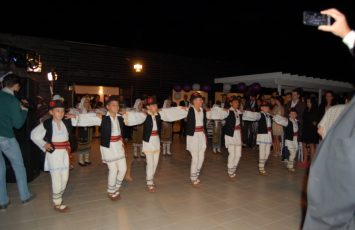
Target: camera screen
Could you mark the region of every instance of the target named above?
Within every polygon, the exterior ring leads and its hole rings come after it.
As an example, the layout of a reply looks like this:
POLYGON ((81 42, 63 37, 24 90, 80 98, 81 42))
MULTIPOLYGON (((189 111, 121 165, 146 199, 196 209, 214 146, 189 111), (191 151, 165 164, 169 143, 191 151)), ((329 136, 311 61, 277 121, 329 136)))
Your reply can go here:
POLYGON ((315 12, 306 11, 304 12, 303 13, 303 23, 306 25, 315 26, 326 25, 330 25, 331 23, 331 19, 329 16, 320 14, 321 13, 315 12))

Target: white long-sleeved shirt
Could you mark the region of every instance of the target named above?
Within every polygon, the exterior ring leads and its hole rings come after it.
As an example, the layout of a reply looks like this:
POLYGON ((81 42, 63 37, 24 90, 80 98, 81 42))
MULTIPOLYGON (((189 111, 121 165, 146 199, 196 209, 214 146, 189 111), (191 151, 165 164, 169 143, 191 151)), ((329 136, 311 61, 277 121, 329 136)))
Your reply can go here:
POLYGON ((343 43, 348 46, 348 47, 350 50, 354 48, 355 42, 355 31, 352 31, 348 33, 343 39, 343 43))
POLYGON ((275 115, 273 118, 274 122, 275 122, 280 125, 286 127, 287 127, 290 121, 293 123, 293 130, 294 128, 293 132, 298 132, 299 129, 297 120, 289 119, 285 117, 279 115, 275 115))
POLYGON ((261 116, 262 113, 265 115, 266 119, 267 127, 270 128, 271 126, 271 115, 268 113, 266 113, 261 112, 261 113, 257 112, 248 111, 244 111, 243 114, 243 115, 242 119, 248 121, 256 121, 260 120, 261 116))

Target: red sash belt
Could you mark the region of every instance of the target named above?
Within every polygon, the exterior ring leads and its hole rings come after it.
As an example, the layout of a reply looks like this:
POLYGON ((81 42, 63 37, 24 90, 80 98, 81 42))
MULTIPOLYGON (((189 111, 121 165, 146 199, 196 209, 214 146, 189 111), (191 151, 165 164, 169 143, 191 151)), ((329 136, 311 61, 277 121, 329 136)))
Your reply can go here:
POLYGON ((122 136, 120 135, 116 136, 111 136, 110 141, 111 142, 117 142, 121 140, 122 140, 122 136))
POLYGON ((236 125, 238 126, 235 126, 235 130, 241 130, 241 126, 240 125, 236 125))
POLYGON ((267 128, 268 132, 272 132, 272 128, 270 127, 267 128))
POLYGON ((158 135, 158 131, 157 130, 154 130, 151 132, 151 136, 157 136, 158 135))
POLYGON ((195 128, 195 132, 204 132, 204 127, 202 126, 196 126, 195 128))
POLYGON ((70 152, 71 154, 71 149, 69 141, 64 141, 66 142, 52 142, 53 146, 54 144, 55 149, 66 149, 69 155, 70 152))
POLYGON ((294 136, 298 136, 299 133, 298 132, 294 132, 293 135, 294 136))

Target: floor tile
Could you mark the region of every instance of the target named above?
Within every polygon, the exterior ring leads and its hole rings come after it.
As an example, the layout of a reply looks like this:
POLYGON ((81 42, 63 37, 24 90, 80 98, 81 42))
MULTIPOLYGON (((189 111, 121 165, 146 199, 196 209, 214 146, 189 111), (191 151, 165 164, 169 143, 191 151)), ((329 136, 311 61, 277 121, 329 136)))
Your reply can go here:
MULTIPOLYGON (((37 193, 37 199, 24 207, 19 200, 16 184, 8 184, 8 190, 12 203, 8 210, 0 213, 0 229, 53 230, 78 230, 82 229, 91 230, 100 230, 122 229, 126 230, 143 229, 205 229, 222 230, 231 229, 236 230, 249 229, 282 229, 287 230, 300 228, 303 212, 302 187, 305 171, 299 168, 295 174, 288 173, 284 165, 276 158, 270 158, 267 167, 269 175, 264 177, 259 175, 257 171, 257 150, 244 149, 237 174, 236 182, 230 182, 226 175, 227 151, 216 155, 208 147, 201 177, 202 185, 200 189, 193 188, 189 181, 189 174, 191 158, 185 148, 185 140, 176 138, 172 146, 173 156, 167 157, 161 156, 155 180, 157 187, 157 192, 153 194, 149 193, 145 190, 145 159, 133 160, 132 169, 133 182, 124 182, 121 192, 122 200, 115 202, 110 201, 106 196, 107 176, 107 166, 101 163, 98 143, 98 139, 94 139, 93 144, 92 158, 93 164, 87 167, 76 166, 74 170, 70 172, 70 178, 64 196, 64 200, 71 208, 69 213, 62 214, 54 211, 51 202, 51 182, 49 173, 43 173, 30 184, 31 190, 37 193)), ((129 143, 126 147, 128 154, 132 154, 132 148, 129 143)))

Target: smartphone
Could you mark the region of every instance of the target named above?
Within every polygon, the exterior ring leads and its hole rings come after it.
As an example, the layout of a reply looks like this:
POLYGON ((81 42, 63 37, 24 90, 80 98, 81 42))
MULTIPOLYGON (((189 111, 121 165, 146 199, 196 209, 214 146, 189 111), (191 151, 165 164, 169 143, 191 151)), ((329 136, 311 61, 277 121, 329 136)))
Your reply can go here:
POLYGON ((327 15, 324 15, 318 12, 304 11, 303 14, 303 23, 304 25, 313 26, 327 25, 331 25, 331 17, 327 15))

